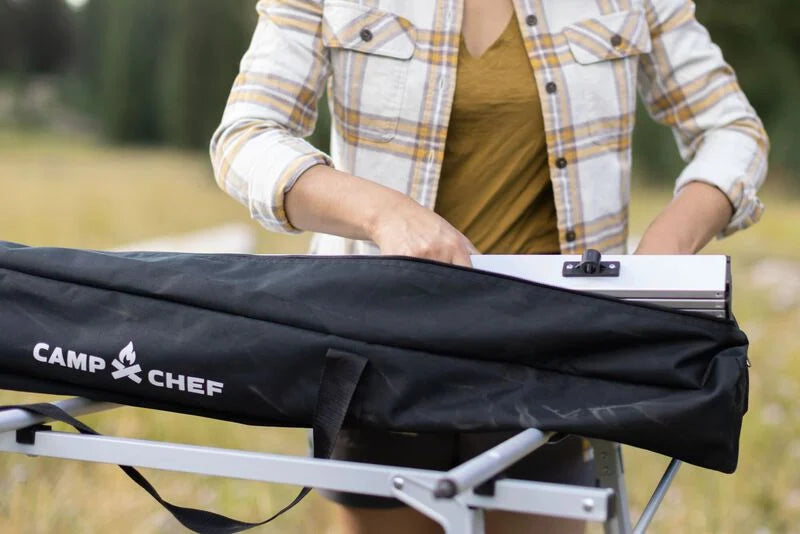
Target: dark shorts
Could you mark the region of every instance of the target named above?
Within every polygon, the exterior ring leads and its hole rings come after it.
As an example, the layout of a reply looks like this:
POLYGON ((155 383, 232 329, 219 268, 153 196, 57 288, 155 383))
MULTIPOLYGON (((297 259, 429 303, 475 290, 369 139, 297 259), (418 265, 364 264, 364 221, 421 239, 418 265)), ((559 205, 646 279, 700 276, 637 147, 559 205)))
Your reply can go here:
MULTIPOLYGON (((357 429, 342 429, 332 456, 333 459, 349 461, 446 471, 502 442, 519 432, 455 433, 420 434, 357 429)), ((545 445, 512 466, 505 474, 507 478, 545 482, 594 486, 595 480, 591 450, 585 439, 569 436, 558 442, 545 445)), ((340 504, 351 507, 382 508, 405 506, 401 501, 390 498, 325 490, 319 490, 320 494, 340 504)))

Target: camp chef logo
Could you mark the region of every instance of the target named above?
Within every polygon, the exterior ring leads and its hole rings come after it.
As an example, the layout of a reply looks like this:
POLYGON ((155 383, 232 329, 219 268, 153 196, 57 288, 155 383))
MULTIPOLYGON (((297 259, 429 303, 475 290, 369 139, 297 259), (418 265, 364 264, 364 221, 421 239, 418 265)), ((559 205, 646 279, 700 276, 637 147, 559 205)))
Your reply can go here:
POLYGON ((134 349, 132 341, 121 350, 117 359, 112 360, 111 365, 117 370, 111 373, 114 379, 119 379, 126 377, 138 384, 143 381, 139 375, 141 371, 140 365, 136 364, 136 353, 134 349))
MULTIPOLYGON (((170 372, 159 369, 150 369, 146 373, 137 361, 137 356, 132 340, 121 350, 116 358, 111 360, 112 378, 116 380, 127 379, 139 384, 146 380, 150 386, 212 397, 223 393, 224 383, 199 377, 170 372)), ((105 358, 70 349, 66 349, 41 342, 35 345, 33 349, 33 358, 40 363, 59 366, 81 372, 95 374, 107 368, 107 362, 105 358)))

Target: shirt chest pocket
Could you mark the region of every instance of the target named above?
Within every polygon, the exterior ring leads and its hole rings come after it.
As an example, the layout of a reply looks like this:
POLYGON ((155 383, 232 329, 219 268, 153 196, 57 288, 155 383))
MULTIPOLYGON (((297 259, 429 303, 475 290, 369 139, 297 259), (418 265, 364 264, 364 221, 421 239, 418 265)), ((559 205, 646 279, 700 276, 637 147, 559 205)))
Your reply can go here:
POLYGON ((629 10, 578 21, 564 28, 563 33, 575 62, 569 69, 570 83, 577 98, 576 115, 595 143, 613 143, 618 148, 628 148, 634 123, 639 55, 650 53, 652 46, 651 36, 645 13, 640 10, 629 10))
POLYGON ((409 65, 416 46, 416 32, 412 24, 406 19, 395 14, 342 0, 324 2, 322 33, 322 42, 329 50, 333 77, 330 97, 333 105, 337 128, 347 141, 352 142, 363 139, 384 142, 390 141, 396 133, 402 105, 409 65))

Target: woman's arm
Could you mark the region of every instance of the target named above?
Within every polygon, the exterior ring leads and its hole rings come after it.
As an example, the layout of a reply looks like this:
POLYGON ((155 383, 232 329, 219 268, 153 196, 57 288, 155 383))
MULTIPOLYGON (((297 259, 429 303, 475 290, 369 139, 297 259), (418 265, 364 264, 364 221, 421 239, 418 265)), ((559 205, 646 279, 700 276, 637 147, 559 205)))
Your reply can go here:
POLYGON ((285 211, 285 194, 305 171, 315 165, 331 163, 329 157, 302 139, 313 131, 316 122, 318 98, 330 73, 328 53, 321 41, 322 15, 322 0, 259 0, 257 7, 259 18, 250 47, 242 59, 240 71, 232 88, 221 124, 213 136, 210 149, 216 180, 221 188, 248 208, 252 217, 268 229, 277 232, 296 232, 287 219, 285 211))
POLYGON ((464 265, 470 265, 469 254, 477 252, 468 240, 440 217, 403 194, 367 180, 334 170, 329 157, 302 139, 312 132, 316 121, 318 97, 330 72, 328 53, 321 40, 323 0, 260 0, 258 4, 259 21, 250 47, 242 61, 240 73, 231 92, 222 122, 211 142, 211 156, 218 185, 250 209, 251 216, 268 229, 280 232, 315 231, 375 242, 384 254, 416 256, 464 265))
POLYGON ((672 201, 650 225, 644 235, 636 251, 637 254, 694 254, 704 247, 710 240, 727 226, 733 213, 732 205, 726 196, 716 188, 701 182, 691 182, 679 191, 672 201))
POLYGON ((707 30, 694 18, 695 4, 690 0, 645 0, 646 14, 652 39, 652 51, 640 58, 639 85, 642 98, 651 116, 657 121, 672 128, 682 156, 689 163, 676 181, 676 197, 649 227, 637 252, 695 253, 715 235, 728 235, 758 221, 764 208, 756 194, 766 175, 767 165, 768 139, 762 124, 739 87, 733 70, 724 60, 719 49, 711 40, 707 30))
POLYGON ((374 241, 379 247, 382 254, 421 257, 466 266, 471 266, 469 255, 477 253, 470 241, 438 215, 401 193, 376 183, 319 164, 305 172, 286 195, 287 215, 291 225, 299 229, 338 235, 353 239, 374 241))

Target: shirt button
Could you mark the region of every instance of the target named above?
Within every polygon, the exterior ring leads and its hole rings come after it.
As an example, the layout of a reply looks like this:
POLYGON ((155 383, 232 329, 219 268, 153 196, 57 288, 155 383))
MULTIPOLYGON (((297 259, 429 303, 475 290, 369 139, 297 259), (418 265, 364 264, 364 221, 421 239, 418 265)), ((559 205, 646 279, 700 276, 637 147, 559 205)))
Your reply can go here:
POLYGON ((363 28, 360 32, 359 34, 362 40, 366 42, 368 42, 372 40, 373 36, 372 32, 368 29, 367 28, 363 28))
POLYGON ((438 82, 438 86, 440 90, 444 89, 446 85, 446 77, 443 75, 439 77, 438 82))
POLYGON ((557 168, 562 169, 566 168, 568 164, 567 160, 563 157, 559 157, 556 161, 555 163, 557 168))
POLYGON ((567 242, 571 242, 570 243, 575 241, 577 237, 576 232, 571 229, 566 232, 565 237, 567 242))
POLYGON ((551 81, 547 83, 545 87, 548 94, 553 94, 557 92, 557 87, 556 83, 551 81))
POLYGON ((622 43, 622 38, 620 35, 616 34, 612 36, 610 41, 612 46, 615 47, 619 47, 622 43))
POLYGON ((534 26, 538 24, 538 19, 535 15, 531 14, 526 17, 525 21, 528 26, 534 26))

